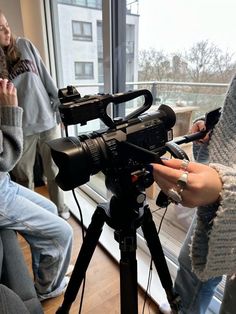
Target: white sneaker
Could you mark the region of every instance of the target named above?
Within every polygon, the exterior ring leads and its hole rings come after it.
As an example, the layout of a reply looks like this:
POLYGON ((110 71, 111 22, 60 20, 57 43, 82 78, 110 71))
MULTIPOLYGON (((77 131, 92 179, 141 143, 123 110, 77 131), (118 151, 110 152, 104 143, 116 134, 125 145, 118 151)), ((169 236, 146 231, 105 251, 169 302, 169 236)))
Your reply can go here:
POLYGON ((159 304, 159 307, 160 313, 165 314, 172 314, 172 312, 169 304, 167 303, 161 303, 163 304, 159 304))
POLYGON ((65 276, 70 276, 74 268, 74 265, 73 264, 69 264, 68 268, 66 272, 65 276))
POLYGON ((70 217, 70 212, 68 211, 64 212, 59 213, 59 216, 66 220, 68 220, 70 217))

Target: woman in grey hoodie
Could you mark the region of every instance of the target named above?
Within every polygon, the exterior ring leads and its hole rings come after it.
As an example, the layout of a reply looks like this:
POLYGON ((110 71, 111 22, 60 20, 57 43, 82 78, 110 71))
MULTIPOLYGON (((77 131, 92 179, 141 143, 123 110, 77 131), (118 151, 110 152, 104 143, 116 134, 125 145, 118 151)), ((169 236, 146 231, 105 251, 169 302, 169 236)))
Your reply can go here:
POLYGON ((68 207, 65 205, 63 192, 58 186, 54 180, 58 170, 51 157, 50 149, 46 143, 51 140, 61 136, 59 124, 60 120, 58 108, 59 100, 57 95, 58 91, 42 60, 38 51, 30 41, 24 38, 14 38, 6 18, 0 9, 0 46, 5 55, 7 68, 7 76, 14 84, 18 92, 18 105, 24 109, 22 122, 24 141, 24 149, 21 157, 12 172, 15 178, 18 183, 33 190, 34 188, 34 174, 33 170, 36 154, 36 150, 42 158, 43 169, 47 182, 47 186, 50 198, 57 206, 59 215, 66 219, 70 217, 68 207))

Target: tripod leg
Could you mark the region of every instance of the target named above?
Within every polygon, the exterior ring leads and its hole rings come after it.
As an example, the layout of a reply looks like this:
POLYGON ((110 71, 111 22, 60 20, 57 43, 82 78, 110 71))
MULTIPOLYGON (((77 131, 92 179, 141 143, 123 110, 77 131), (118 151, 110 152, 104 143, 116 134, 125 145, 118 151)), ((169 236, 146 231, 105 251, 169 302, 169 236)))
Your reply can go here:
POLYGON ((161 244, 156 228, 155 224, 152 218, 152 215, 148 206, 145 206, 144 211, 144 217, 142 226, 142 230, 148 246, 157 271, 162 285, 165 291, 173 313, 178 313, 180 306, 180 299, 178 295, 174 292, 172 280, 169 271, 164 254, 162 248, 161 244))
POLYGON ((75 266, 73 271, 67 288, 65 293, 63 302, 61 306, 56 313, 59 314, 68 314, 71 306, 76 297, 81 284, 85 276, 88 266, 100 237, 105 220, 104 219, 104 209, 100 207, 97 207, 94 213, 90 224, 87 230, 86 235, 77 258, 75 266))
POLYGON ((122 231, 119 235, 119 239, 121 255, 120 264, 120 296, 121 310, 121 314, 138 314, 138 300, 137 295, 138 291, 137 286, 137 270, 136 249, 137 245, 136 244, 136 232, 132 232, 127 234, 122 231))

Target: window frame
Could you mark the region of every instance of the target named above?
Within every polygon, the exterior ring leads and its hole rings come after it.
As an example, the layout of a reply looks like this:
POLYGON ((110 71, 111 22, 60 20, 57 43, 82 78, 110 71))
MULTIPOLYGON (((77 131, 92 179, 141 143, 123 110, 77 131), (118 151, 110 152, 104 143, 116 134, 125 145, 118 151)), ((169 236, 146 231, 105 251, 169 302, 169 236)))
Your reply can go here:
POLYGON ((85 41, 92 42, 93 40, 92 23, 90 22, 81 21, 77 20, 73 20, 71 21, 72 25, 72 37, 74 41, 85 41), (79 29, 81 30, 81 34, 75 32, 75 26, 76 24, 80 26, 79 29), (90 26, 89 31, 90 29, 90 35, 86 35, 85 30, 85 26, 90 26))
MULTIPOLYGON (((109 27, 103 27, 103 38, 105 38, 103 45, 104 57, 103 55, 104 63, 104 91, 108 93, 115 93, 124 91, 126 82, 125 68, 126 58, 126 45, 123 45, 124 41, 126 44, 126 33, 124 21, 124 17, 126 14, 126 6, 123 5, 125 1, 107 0, 103 0, 103 25, 109 25, 109 27)), ((138 234, 138 248, 147 255, 150 254, 144 240, 138 234)), ((93 199, 93 193, 97 203, 104 201, 93 191, 87 186, 85 186, 80 189, 89 193, 93 199)), ((170 273, 175 277, 177 269, 177 265, 167 259, 168 265, 170 269, 170 273)), ((115 106, 114 110, 114 116, 123 116, 122 108, 118 106, 115 106)), ((145 279, 139 277, 139 283, 146 289, 146 284, 145 279)), ((104 245, 108 251, 112 254, 112 251, 114 243, 110 245, 104 245)), ((148 292, 153 293, 151 290, 156 290, 155 286, 148 292)), ((217 304, 218 300, 215 299, 212 301, 217 304)), ((110 231, 111 239, 113 233, 111 229, 110 231)), ((52 0, 53 3, 56 0, 52 0)), ((145 269, 145 275, 147 272, 145 269)), ((154 298, 156 300, 155 295, 154 298)))
POLYGON ((75 77, 76 80, 90 80, 94 79, 94 64, 93 62, 79 61, 74 61, 75 77), (86 68, 87 66, 91 67, 91 74, 86 74, 86 68), (77 74, 77 65, 80 66, 81 66, 82 73, 77 74))

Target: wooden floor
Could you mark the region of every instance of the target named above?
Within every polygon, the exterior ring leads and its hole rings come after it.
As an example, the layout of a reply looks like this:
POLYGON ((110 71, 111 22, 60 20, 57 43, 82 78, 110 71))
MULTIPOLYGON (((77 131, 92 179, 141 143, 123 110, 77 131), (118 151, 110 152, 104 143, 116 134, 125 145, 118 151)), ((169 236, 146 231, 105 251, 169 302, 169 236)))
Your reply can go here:
MULTIPOLYGON (((120 313, 120 298, 119 275, 119 268, 117 263, 98 245, 94 253, 89 266, 87 270, 86 277, 85 295, 84 296, 82 312, 84 314, 116 314, 120 313)), ((73 228, 74 232, 74 237, 71 264, 75 264, 82 242, 81 228, 77 221, 72 216, 68 221, 73 228)), ((148 299, 143 312, 144 294, 139 288, 138 299, 138 304, 139 308, 138 313, 149 314, 160 313, 157 305, 148 299)), ((45 314, 54 314, 62 303, 63 301, 63 296, 58 297, 53 299, 47 300, 42 303, 45 314)), ((30 271, 31 259, 30 252, 28 246, 24 240, 20 238, 21 245, 30 271)), ((75 300, 72 305, 70 310, 70 314, 78 314, 81 294, 81 288, 75 300)), ((45 194, 44 188, 39 188, 38 192, 45 194)))

